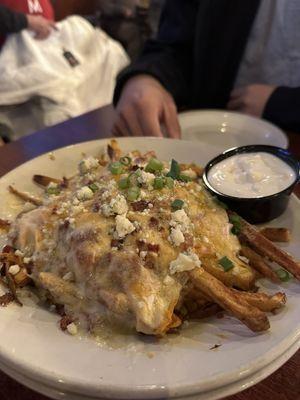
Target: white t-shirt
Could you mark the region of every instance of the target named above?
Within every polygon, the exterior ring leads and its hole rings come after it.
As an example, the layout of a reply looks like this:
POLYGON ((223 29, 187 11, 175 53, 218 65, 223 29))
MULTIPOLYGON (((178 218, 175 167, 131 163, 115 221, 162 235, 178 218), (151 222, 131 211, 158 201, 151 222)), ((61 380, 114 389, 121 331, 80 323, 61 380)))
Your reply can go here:
POLYGON ((235 83, 235 87, 240 87, 251 84, 258 83, 282 86, 296 87, 300 86, 300 0, 261 0, 261 4, 257 13, 239 69, 235 83))

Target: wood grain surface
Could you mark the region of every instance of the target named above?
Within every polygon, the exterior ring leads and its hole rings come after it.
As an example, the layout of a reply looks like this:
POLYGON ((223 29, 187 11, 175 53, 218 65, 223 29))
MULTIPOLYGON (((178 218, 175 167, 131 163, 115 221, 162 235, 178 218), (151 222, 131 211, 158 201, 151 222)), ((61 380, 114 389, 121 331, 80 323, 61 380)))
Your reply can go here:
MULTIPOLYGON (((48 151, 71 144, 99 138, 103 138, 111 136, 110 132, 114 119, 114 112, 111 106, 108 106, 73 119, 58 125, 31 135, 13 143, 0 147, 0 177, 4 174, 22 163, 48 151)), ((226 398, 226 400, 300 400, 300 350, 278 370, 270 376, 258 384, 238 394, 226 398)), ((18 383, 0 371, 0 400, 48 400, 48 398, 32 391, 18 383)), ((287 132, 290 142, 290 149, 296 157, 300 160, 300 134, 287 132)), ((298 184, 298 186, 295 191, 300 198, 300 189, 298 184)))

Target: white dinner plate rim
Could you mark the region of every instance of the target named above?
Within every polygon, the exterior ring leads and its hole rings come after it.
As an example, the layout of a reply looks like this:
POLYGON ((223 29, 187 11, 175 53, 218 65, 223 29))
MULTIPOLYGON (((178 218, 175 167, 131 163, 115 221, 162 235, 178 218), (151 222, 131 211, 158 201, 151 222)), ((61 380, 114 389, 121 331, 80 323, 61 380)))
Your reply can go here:
MULTIPOLYGON (((197 384, 189 385, 173 385, 172 388, 175 389, 178 396, 186 396, 198 393, 202 390, 208 391, 226 385, 230 384, 237 380, 236 377, 238 375, 239 380, 248 376, 252 375, 257 371, 262 369, 273 360, 281 356, 293 343, 298 341, 300 337, 300 329, 292 333, 282 341, 275 351, 271 349, 260 358, 228 374, 219 375, 217 385, 216 378, 211 378, 206 385, 204 389, 200 389, 197 384)), ((67 391, 70 386, 79 393, 82 392, 96 393, 100 390, 102 392, 111 393, 111 398, 116 398, 127 396, 138 399, 151 394, 151 398, 158 398, 166 394, 165 387, 150 385, 138 386, 134 389, 127 386, 105 386, 100 383, 92 388, 87 388, 84 381, 75 384, 67 378, 63 377, 64 383, 58 385, 67 391)), ((18 366, 23 371, 25 376, 38 376, 42 382, 57 382, 62 379, 62 376, 56 376, 52 373, 43 373, 39 367, 35 369, 26 365, 22 367, 19 366, 17 357, 15 359, 7 354, 4 355, 0 346, 0 357, 6 365, 14 369, 18 366)), ((8 177, 11 172, 15 172, 26 164, 30 163, 49 155, 51 153, 55 155, 55 153, 63 150, 81 146, 83 144, 102 144, 107 143, 110 139, 100 139, 74 144, 45 153, 19 166, 5 175, 1 178, 8 177)), ((129 139, 135 141, 144 140, 145 138, 119 138, 120 143, 129 139)), ((179 141, 190 145, 191 141, 179 141)), ((147 138, 150 140, 157 141, 157 138, 147 138)), ((175 139, 158 139, 172 141, 175 139)), ((294 196, 297 201, 300 207, 300 201, 294 196)), ((197 141, 195 144, 200 145, 197 141)))
MULTIPOLYGON (((300 346, 299 340, 296 340, 284 353, 263 368, 257 371, 252 375, 248 376, 224 386, 219 387, 206 392, 198 393, 194 393, 193 395, 186 397, 172 397, 172 399, 193 400, 197 396, 197 400, 204 400, 204 395, 206 400, 208 395, 210 400, 219 400, 225 396, 229 396, 250 388, 251 387, 257 384, 269 376, 277 370, 295 354, 299 350, 300 346), (198 399, 198 395, 202 397, 198 399)), ((61 399, 62 395, 67 400, 73 400, 74 396, 80 396, 80 400, 107 400, 107 398, 101 397, 96 397, 84 396, 75 392, 66 392, 55 386, 48 386, 40 381, 34 379, 21 374, 21 373, 8 367, 0 362, 0 369, 13 379, 35 391, 54 399, 61 399)))
POLYGON ((227 114, 236 118, 247 120, 251 123, 252 121, 262 126, 269 127, 272 131, 276 132, 276 133, 282 142, 282 146, 278 146, 287 149, 289 144, 288 138, 284 131, 280 128, 272 123, 264 119, 232 111, 223 110, 217 109, 197 109, 193 110, 182 111, 178 114, 179 118, 180 124, 184 122, 187 118, 194 117, 196 114, 202 117, 206 115, 214 116, 219 116, 227 114))

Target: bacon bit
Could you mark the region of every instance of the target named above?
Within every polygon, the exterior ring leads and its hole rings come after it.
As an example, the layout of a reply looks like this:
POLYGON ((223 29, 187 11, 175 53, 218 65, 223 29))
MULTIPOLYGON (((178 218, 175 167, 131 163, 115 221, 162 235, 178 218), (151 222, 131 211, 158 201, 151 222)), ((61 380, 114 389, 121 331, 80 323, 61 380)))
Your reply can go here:
POLYGON ((14 251, 15 251, 13 247, 9 245, 5 245, 2 250, 3 253, 14 253, 14 251))
POLYGON ((52 210, 51 213, 51 215, 56 215, 57 213, 58 207, 55 205, 52 210))
POLYGON ((16 291, 16 286, 14 280, 10 274, 8 273, 6 276, 8 287, 14 299, 18 305, 22 307, 23 305, 19 299, 18 299, 16 291))
POLYGON ((149 243, 148 245, 147 243, 147 249, 149 252, 158 253, 160 248, 161 247, 157 244, 153 244, 149 243))
POLYGON ((151 217, 149 221, 149 227, 153 228, 157 228, 159 224, 159 220, 157 218, 153 217, 151 217))
POLYGON ((6 268, 7 270, 6 265, 4 262, 0 268, 0 275, 3 277, 7 276, 6 275, 6 268))
POLYGON ((122 249, 124 244, 124 240, 123 239, 117 240, 119 239, 112 239, 111 242, 111 247, 117 247, 119 251, 121 249, 122 249))
POLYGON ((62 317, 66 316, 64 305, 60 304, 55 304, 55 309, 57 313, 58 314, 62 317))
POLYGON ((70 225, 70 221, 67 219, 65 219, 63 224, 62 227, 66 229, 68 229, 70 225))
POLYGON ((92 207, 92 211, 95 213, 98 213, 100 210, 100 204, 98 203, 94 203, 92 207))
POLYGON ((12 293, 7 293, 1 296, 0 297, 0 306, 5 307, 12 302, 13 302, 14 298, 14 297, 12 293))
POLYGON ((146 243, 144 240, 136 240, 136 244, 140 253, 142 251, 147 251, 155 253, 158 253, 160 248, 161 247, 157 244, 146 243))
POLYGON ((139 169, 140 167, 137 165, 133 165, 131 166, 130 166, 129 170, 133 172, 139 169))
POLYGON ((73 318, 67 315, 65 315, 61 318, 60 322, 60 326, 61 330, 65 331, 66 329, 67 331, 67 327, 70 323, 74 322, 73 318))
POLYGON ((6 229, 10 227, 11 223, 8 221, 0 218, 0 228, 6 229))
POLYGON ((134 211, 141 211, 145 210, 148 206, 149 202, 144 200, 139 200, 141 201, 134 202, 131 204, 134 211))
POLYGON ((194 243, 194 240, 192 235, 186 233, 184 234, 185 240, 185 242, 181 244, 180 249, 181 252, 186 251, 191 247, 193 247, 194 243))
POLYGON ((136 240, 136 244, 138 248, 139 251, 147 251, 147 249, 146 242, 143 240, 136 240))

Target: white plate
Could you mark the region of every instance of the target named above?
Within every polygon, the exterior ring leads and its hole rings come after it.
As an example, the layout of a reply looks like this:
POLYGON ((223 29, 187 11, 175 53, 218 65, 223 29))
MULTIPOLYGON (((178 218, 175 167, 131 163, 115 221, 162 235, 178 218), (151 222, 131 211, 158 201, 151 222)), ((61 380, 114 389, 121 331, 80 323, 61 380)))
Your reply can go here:
MULTIPOLYGON (((186 397, 178 397, 177 400, 217 400, 244 390, 247 389, 256 384, 270 375, 284 364, 299 348, 299 344, 296 342, 282 355, 261 370, 259 370, 252 375, 217 389, 186 397)), ((11 369, 0 363, 0 369, 14 379, 34 390, 51 398, 59 400, 63 398, 67 400, 107 400, 104 398, 87 397, 80 394, 69 392, 65 392, 58 388, 47 386, 40 381, 36 381, 25 376, 16 371, 11 369)))
MULTIPOLYGON (((180 336, 170 336, 159 341, 138 337, 124 337, 120 346, 112 349, 105 346, 101 346, 91 339, 73 337, 61 332, 56 325, 57 317, 42 309, 30 304, 21 308, 14 305, 0 310, 0 363, 8 370, 16 371, 21 377, 38 382, 42 385, 64 393, 76 393, 95 398, 144 399, 180 397, 215 391, 219 393, 229 385, 236 383, 235 390, 239 390, 238 381, 251 382, 253 375, 267 368, 270 364, 284 355, 292 345, 299 346, 300 330, 299 312, 300 302, 300 285, 295 282, 281 285, 288 296, 288 305, 280 314, 270 316, 271 328, 269 332, 258 335, 252 333, 234 318, 212 319, 196 324, 191 324, 181 332, 180 336), (216 343, 223 344, 218 350, 208 350, 216 343)), ((22 190, 37 190, 30 181, 35 172, 55 176, 70 175, 74 170, 77 163, 82 157, 81 152, 94 155, 106 146, 106 140, 85 143, 54 151, 55 161, 45 155, 31 161, 14 170, 1 179, 0 194, 2 201, 0 208, 0 218, 8 214, 15 215, 18 208, 18 201, 6 191, 7 184, 14 183, 22 190)), ((140 138, 124 138, 119 140, 125 151, 137 148, 143 151, 155 149, 159 157, 166 159, 173 157, 183 162, 194 161, 203 164, 208 161, 207 152, 217 150, 212 146, 203 146, 199 143, 162 139, 140 138)), ((292 231, 293 240, 286 249, 299 258, 300 217, 298 200, 293 197, 287 212, 272 224, 289 227, 292 231)), ((273 291, 281 289, 268 282, 261 281, 262 286, 273 291)))
MULTIPOLYGON (((196 110, 186 112, 179 114, 179 120, 182 131, 182 138, 185 140, 198 140, 205 144, 212 144, 218 147, 220 153, 229 148, 238 146, 254 144, 264 144, 276 146, 284 148, 288 148, 288 140, 284 132, 274 125, 264 120, 238 113, 225 111, 211 110, 196 110)), ((215 154, 210 154, 211 159, 215 154)))

